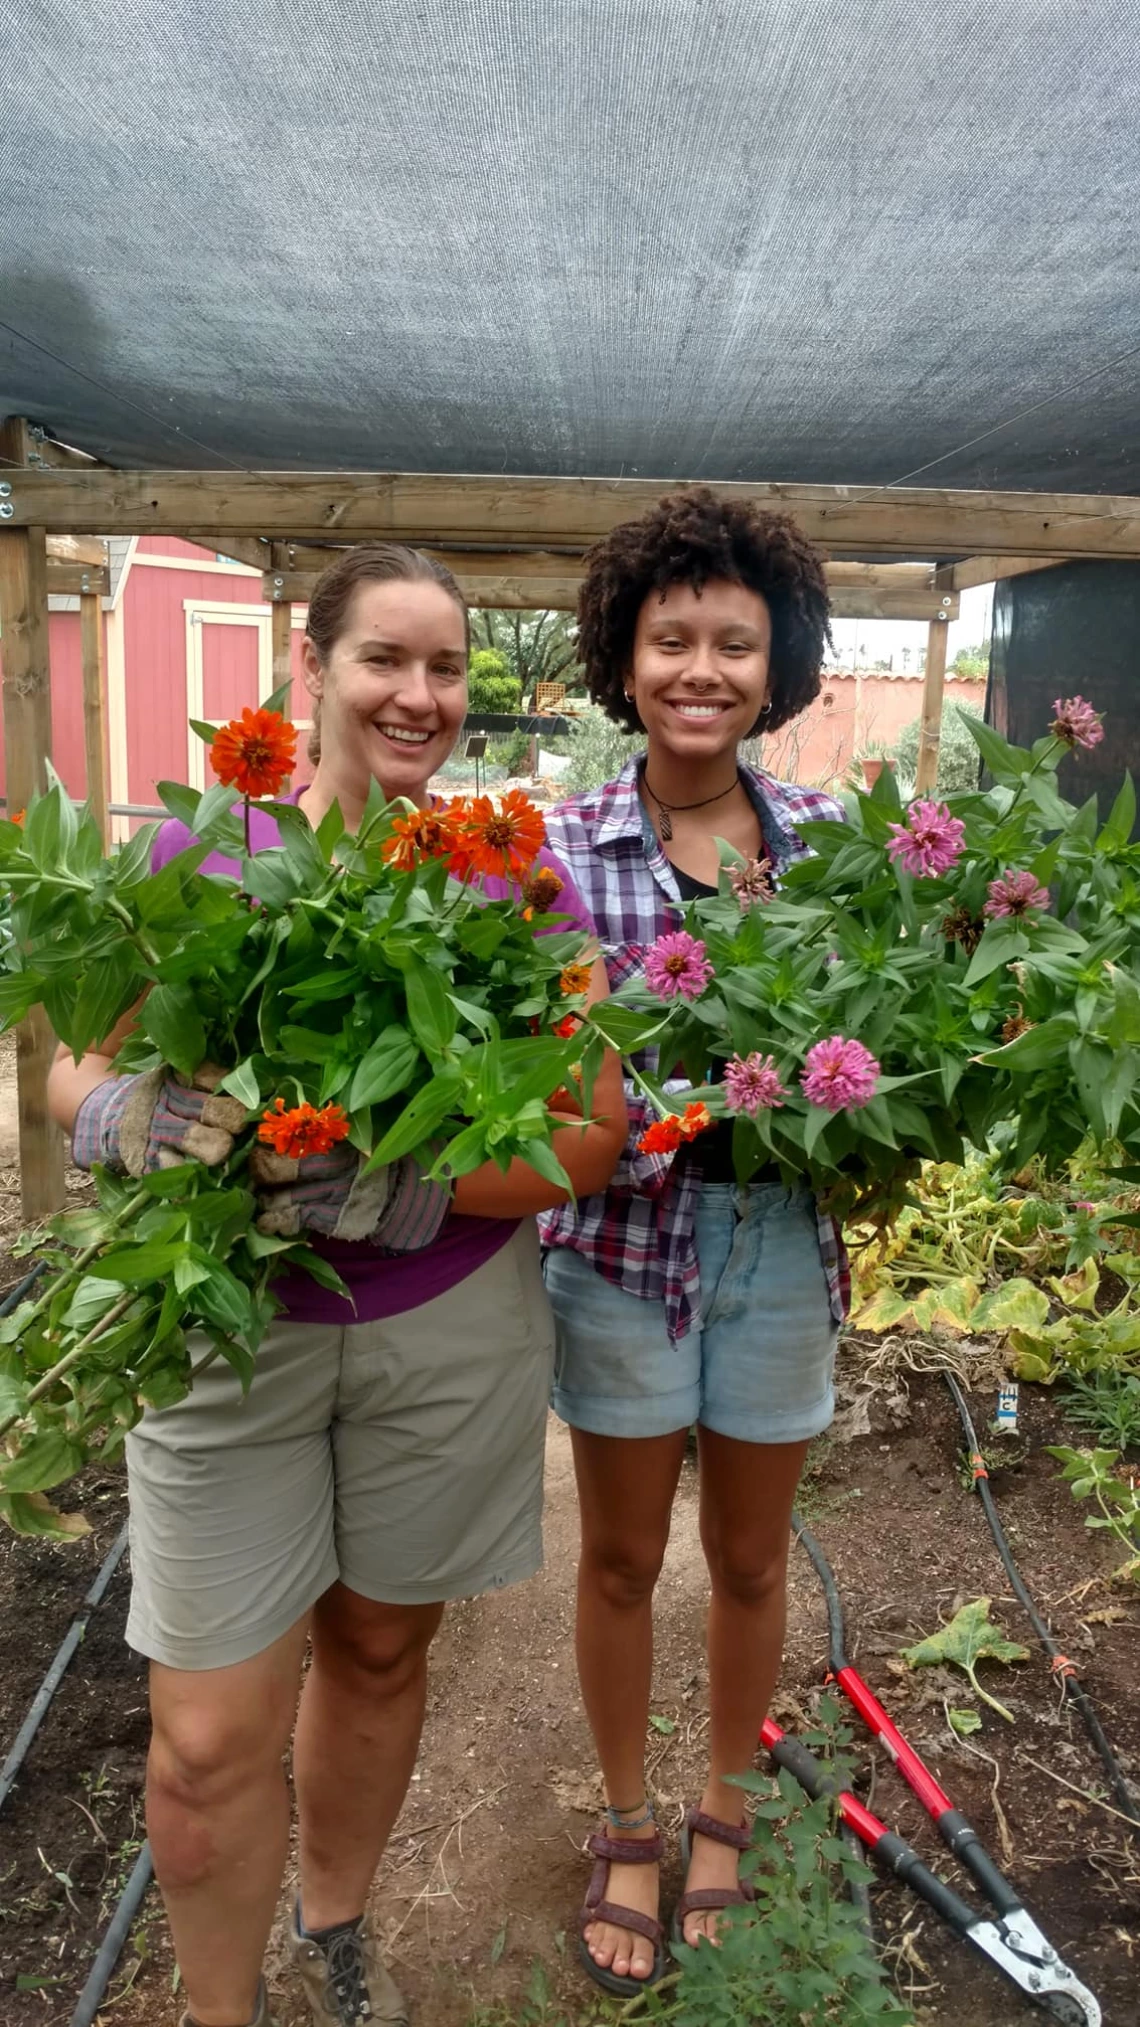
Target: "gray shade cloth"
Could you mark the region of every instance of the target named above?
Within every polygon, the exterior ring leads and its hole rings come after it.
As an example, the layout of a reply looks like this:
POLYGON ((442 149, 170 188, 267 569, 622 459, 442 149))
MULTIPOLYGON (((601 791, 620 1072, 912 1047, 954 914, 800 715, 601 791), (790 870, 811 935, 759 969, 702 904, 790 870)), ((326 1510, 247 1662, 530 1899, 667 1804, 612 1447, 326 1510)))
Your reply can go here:
POLYGON ((23 414, 120 465, 402 469, 875 483, 1140 491, 1140 10, 1133 0, 882 0, 326 0, 291 8, 276 0, 7 0, 0 23, 0 411, 23 414))

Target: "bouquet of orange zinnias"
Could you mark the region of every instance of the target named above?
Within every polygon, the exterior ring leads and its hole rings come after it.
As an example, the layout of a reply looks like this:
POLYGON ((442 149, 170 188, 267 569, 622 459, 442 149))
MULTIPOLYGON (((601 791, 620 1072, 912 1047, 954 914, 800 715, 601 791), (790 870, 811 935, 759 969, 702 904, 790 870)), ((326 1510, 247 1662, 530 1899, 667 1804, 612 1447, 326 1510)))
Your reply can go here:
POLYGON ((355 834, 334 807, 315 831, 294 804, 277 799, 291 771, 296 742, 277 699, 220 730, 202 725, 219 781, 205 793, 163 782, 161 801, 197 842, 153 872, 154 825, 107 858, 90 811, 75 806, 57 780, 30 805, 22 825, 0 821, 0 879, 12 895, 12 937, 0 970, 0 1027, 11 1027, 38 1003, 78 1059, 138 1004, 138 1024, 116 1060, 124 1073, 168 1065, 189 1079, 206 1061, 227 1068, 219 1088, 245 1105, 248 1127, 223 1169, 191 1162, 132 1179, 96 1171, 97 1206, 64 1213, 24 1243, 48 1268, 38 1287, 0 1326, 0 1513, 20 1531, 76 1531, 44 1497, 90 1460, 112 1457, 144 1407, 175 1403, 193 1383, 188 1333, 199 1333, 249 1381, 258 1344, 277 1307, 271 1285, 284 1266, 302 1266, 327 1285, 340 1287, 328 1260, 299 1241, 258 1231, 247 1169, 255 1135, 287 1155, 322 1152, 347 1138, 374 1168, 414 1153, 437 1175, 460 1176, 491 1159, 505 1169, 516 1155, 569 1188, 552 1147, 551 1095, 578 1080, 585 1113, 604 1044, 579 1022, 589 981, 582 934, 558 914, 559 877, 536 861, 544 836, 541 814, 519 793, 418 810, 373 792, 355 834), (250 851, 251 809, 271 813, 280 843, 250 851), (236 877, 201 870, 211 853, 238 862, 236 877), (503 898, 487 898, 484 876, 506 884, 503 898))

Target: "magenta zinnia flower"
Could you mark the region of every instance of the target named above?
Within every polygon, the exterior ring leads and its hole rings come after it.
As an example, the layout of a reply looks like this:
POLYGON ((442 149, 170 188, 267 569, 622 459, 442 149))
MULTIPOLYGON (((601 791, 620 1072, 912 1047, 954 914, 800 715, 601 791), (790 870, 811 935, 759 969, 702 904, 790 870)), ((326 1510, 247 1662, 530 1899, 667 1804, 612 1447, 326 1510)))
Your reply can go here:
POLYGON ((772 899, 775 891, 770 862, 765 858, 744 861, 731 867, 729 875, 730 884, 744 914, 755 903, 766 903, 772 899))
POLYGON ((644 967, 646 980, 651 990, 663 999, 679 995, 690 1001, 697 998, 713 974, 713 967, 707 958, 705 943, 683 931, 663 934, 644 953, 644 967))
POLYGON ((1079 697, 1067 699, 1056 699, 1054 705, 1055 716, 1049 727, 1055 737, 1072 747, 1078 746, 1091 749, 1101 742, 1104 735, 1102 719, 1091 704, 1079 697))
POLYGON ((956 864, 964 849, 965 827, 962 821, 952 816, 947 805, 927 800, 917 800, 910 805, 905 824, 891 823, 887 854, 915 877, 937 877, 947 872, 956 864))
POLYGON ((982 912, 990 920, 1025 917, 1033 910, 1048 906, 1049 894, 1029 870, 1007 869, 1005 873, 989 883, 987 900, 982 912))
POLYGON ((836 1035, 821 1041, 808 1051, 801 1083, 809 1102, 834 1113, 863 1108, 874 1095, 881 1066, 860 1041, 836 1035))
POLYGON ((754 1117, 760 1109, 780 1108, 786 1093, 781 1083, 771 1055, 766 1056, 753 1052, 744 1058, 734 1055, 725 1065, 723 1083, 728 1110, 735 1112, 745 1112, 754 1117))

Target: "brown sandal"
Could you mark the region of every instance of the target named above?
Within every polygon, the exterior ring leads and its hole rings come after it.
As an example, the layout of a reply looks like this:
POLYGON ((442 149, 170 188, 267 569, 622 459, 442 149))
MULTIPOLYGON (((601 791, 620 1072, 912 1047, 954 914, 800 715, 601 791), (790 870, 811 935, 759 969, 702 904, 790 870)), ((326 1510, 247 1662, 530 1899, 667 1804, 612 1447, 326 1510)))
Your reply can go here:
POLYGON ((665 1853, 660 1832, 647 1839, 609 1837, 603 1828, 590 1837, 586 1847, 596 1861, 579 1920, 579 1954, 592 1980, 605 1990, 622 1997, 632 1996, 661 1979, 667 1968, 663 1925, 658 1919, 613 1903, 604 1898, 611 1865, 660 1863, 665 1853), (654 1966, 646 1978, 623 1976, 597 1963, 591 1955, 584 1931, 594 1922, 602 1922, 634 1932, 650 1942, 654 1951, 654 1966))
MULTIPOLYGON (((670 1930, 671 1947, 694 1947, 684 1942, 684 1922, 691 1913, 709 1911, 720 1912, 729 1907, 751 1904, 755 1898, 754 1889, 746 1882, 739 1882, 735 1888, 704 1888, 684 1892, 675 1907, 670 1930)), ((747 1823, 733 1827, 696 1809, 687 1813, 681 1840, 682 1860, 687 1874, 691 1861, 693 1835, 701 1835, 742 1852, 750 1846, 751 1833, 747 1823)))

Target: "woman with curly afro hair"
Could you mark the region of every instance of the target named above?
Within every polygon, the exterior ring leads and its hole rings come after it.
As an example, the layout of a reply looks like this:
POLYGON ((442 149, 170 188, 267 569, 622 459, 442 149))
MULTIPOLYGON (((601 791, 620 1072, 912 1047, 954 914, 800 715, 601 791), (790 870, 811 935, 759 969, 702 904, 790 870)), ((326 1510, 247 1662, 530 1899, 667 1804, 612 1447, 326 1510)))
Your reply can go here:
MULTIPOLYGON (((582 1961, 604 1989, 633 1994, 666 1968, 657 1874, 663 1851, 643 1771, 653 1651, 653 1598, 690 1428, 697 1425, 702 1543, 709 1570, 710 1767, 681 1844, 687 1879, 672 1920, 673 1941, 715 1940, 719 1911, 748 1897, 736 1874, 744 1844, 741 1791, 728 1778, 748 1768, 782 1657, 790 1513, 807 1446, 831 1421, 834 1348, 847 1294, 841 1236, 807 1191, 787 1191, 775 1170, 737 1187, 728 1121, 670 1152, 639 1147, 648 1119, 644 1099, 628 1084, 631 1137, 610 1187, 541 1219, 557 1338, 554 1408, 571 1427, 582 1522, 577 1647, 583 1694, 606 1780, 606 1820, 589 1844, 596 1864, 580 1920, 582 1961)), ((595 918, 612 986, 640 971, 646 946, 683 923, 684 902, 716 890, 721 838, 746 860, 743 905, 760 905, 786 866, 806 853, 796 823, 843 816, 831 797, 777 780, 741 760, 740 742, 788 723, 816 697, 830 629, 823 559, 791 521, 701 487, 671 495, 592 549, 581 594, 579 643, 591 695, 617 723, 645 732, 646 748, 606 787, 577 796, 548 818, 548 834, 595 918)))

